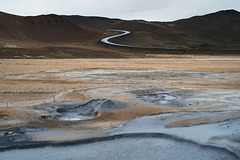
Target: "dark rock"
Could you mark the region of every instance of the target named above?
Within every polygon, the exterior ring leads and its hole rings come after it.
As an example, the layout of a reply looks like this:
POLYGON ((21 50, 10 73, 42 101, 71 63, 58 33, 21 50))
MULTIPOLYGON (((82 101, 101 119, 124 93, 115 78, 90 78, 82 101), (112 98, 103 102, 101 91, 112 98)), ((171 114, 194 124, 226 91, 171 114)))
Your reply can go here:
POLYGON ((15 139, 11 137, 10 138, 9 137, 7 141, 14 141, 15 139))

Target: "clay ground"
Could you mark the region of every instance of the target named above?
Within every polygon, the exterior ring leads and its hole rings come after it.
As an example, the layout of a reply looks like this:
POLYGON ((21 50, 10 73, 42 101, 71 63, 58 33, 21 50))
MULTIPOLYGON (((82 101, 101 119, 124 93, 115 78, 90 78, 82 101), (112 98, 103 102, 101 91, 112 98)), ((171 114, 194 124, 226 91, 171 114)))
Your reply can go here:
MULTIPOLYGON (((59 128, 72 129, 73 134, 62 136, 51 137, 51 136, 36 137, 36 139, 45 140, 53 140, 92 137, 107 134, 98 131, 122 126, 132 119, 146 115, 152 115, 164 113, 189 112, 239 111, 240 69, 240 56, 174 55, 161 55, 155 58, 149 59, 53 59, 46 60, 22 59, 0 59, 0 128, 7 128, 23 126, 40 127, 45 127, 54 130, 58 130, 59 128), (35 110, 34 107, 45 107, 66 102, 78 102, 87 101, 97 98, 107 98, 127 103, 129 107, 119 110, 101 112, 96 115, 95 119, 80 121, 59 121, 51 119, 51 115, 35 110), (181 100, 173 103, 169 100, 164 101, 158 100, 149 103, 144 97, 160 91, 174 97, 180 96, 181 100), (81 130, 92 131, 90 135, 88 132, 79 134, 81 130)), ((223 115, 196 117, 169 123, 164 126, 168 127, 188 126, 198 124, 218 122, 239 118, 239 115, 231 112, 223 115)))

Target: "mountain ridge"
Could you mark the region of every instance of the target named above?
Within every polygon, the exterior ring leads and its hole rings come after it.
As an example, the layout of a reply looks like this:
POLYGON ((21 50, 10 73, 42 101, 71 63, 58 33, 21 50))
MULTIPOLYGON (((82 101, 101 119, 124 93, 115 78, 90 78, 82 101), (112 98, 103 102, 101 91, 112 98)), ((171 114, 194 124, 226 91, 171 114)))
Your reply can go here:
MULTIPOLYGON (((183 19, 171 22, 152 22, 141 20, 125 20, 113 18, 90 16, 77 16, 79 15, 68 16, 52 14, 48 15, 30 16, 19 16, 6 13, 0 11, 0 47, 31 47, 55 45, 60 46, 77 47, 92 46, 91 52, 100 48, 105 48, 97 42, 102 38, 116 34, 105 29, 112 29, 127 30, 132 33, 128 35, 110 40, 116 43, 136 46, 140 46, 152 48, 169 49, 213 49, 211 50, 228 49, 232 50, 235 49, 240 50, 240 12, 233 10, 223 10, 217 12, 199 16, 194 16, 187 19, 183 19)), ((77 50, 75 47, 74 52, 77 50)))
POLYGON ((12 15, 1 12, 0 15, 0 39, 12 40, 25 41, 31 42, 30 41, 42 43, 50 43, 73 42, 79 42, 79 43, 87 41, 96 39, 102 37, 102 33, 84 28, 75 24, 60 16, 53 14, 48 15, 30 16, 25 17, 12 15))
POLYGON ((237 37, 240 37, 240 12, 233 10, 225 10, 201 16, 196 16, 186 19, 179 20, 171 22, 159 22, 133 21, 124 21, 117 24, 109 27, 109 28, 120 29, 126 30, 133 31, 133 34, 127 37, 121 37, 120 39, 116 39, 115 42, 122 43, 130 43, 140 45, 144 43, 149 46, 153 45, 154 41, 162 46, 166 43, 193 43, 198 44, 221 45, 240 44, 240 39, 237 37), (147 32, 142 37, 140 36, 141 32, 147 32), (137 38, 141 39, 141 43, 137 42, 137 38), (143 39, 152 39, 148 41, 143 39))

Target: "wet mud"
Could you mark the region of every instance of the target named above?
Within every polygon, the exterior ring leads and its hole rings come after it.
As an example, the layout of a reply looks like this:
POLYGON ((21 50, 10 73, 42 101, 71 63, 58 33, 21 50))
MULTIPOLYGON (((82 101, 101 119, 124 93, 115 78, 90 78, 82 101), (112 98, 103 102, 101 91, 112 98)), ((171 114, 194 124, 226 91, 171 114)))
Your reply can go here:
MULTIPOLYGON (((153 153, 159 153, 158 158, 164 155, 163 159, 178 159, 181 155, 183 159, 195 159, 185 151, 191 151, 201 159, 209 159, 209 157, 216 157, 216 159, 239 159, 240 153, 240 133, 239 128, 240 94, 238 82, 240 78, 238 61, 229 59, 235 67, 228 67, 230 63, 226 63, 220 59, 218 61, 200 58, 196 60, 185 59, 181 62, 177 59, 165 59, 139 60, 124 64, 118 64, 119 60, 108 61, 103 59, 99 65, 93 66, 99 61, 83 60, 74 60, 63 68, 62 64, 57 67, 52 64, 52 68, 35 70, 35 68, 25 73, 23 68, 17 75, 12 69, 8 74, 4 74, 0 80, 1 95, 0 106, 0 156, 12 159, 16 159, 19 152, 22 156, 22 160, 30 151, 34 154, 29 157, 39 154, 44 154, 50 147, 55 155, 66 154, 65 159, 77 159, 80 155, 70 151, 81 149, 86 152, 86 156, 83 152, 83 159, 92 154, 95 157, 104 151, 101 150, 87 154, 95 145, 101 148, 109 145, 113 156, 123 159, 130 159, 116 153, 120 151, 133 158, 149 151, 148 159, 155 158, 153 153), (165 156, 163 152, 169 146, 160 144, 170 144, 174 149, 165 156), (135 147, 143 151, 130 150, 135 147), (69 148, 69 154, 63 152, 69 148), (209 66, 201 64, 206 61, 209 66), (70 65, 75 64, 70 68, 65 68, 70 65), (169 63, 175 67, 168 67, 169 63)), ((112 159, 111 155, 107 156, 102 155, 98 159, 112 159)), ((46 154, 48 156, 55 158, 53 154, 46 154)))

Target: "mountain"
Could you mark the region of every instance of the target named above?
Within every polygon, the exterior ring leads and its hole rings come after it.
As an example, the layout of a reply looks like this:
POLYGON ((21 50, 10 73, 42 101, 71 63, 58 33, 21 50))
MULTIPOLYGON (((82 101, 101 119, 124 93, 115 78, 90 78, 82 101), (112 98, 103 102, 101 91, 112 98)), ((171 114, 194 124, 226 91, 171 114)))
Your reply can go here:
POLYGON ((79 43, 93 40, 98 39, 102 37, 102 33, 74 24, 66 19, 60 16, 52 14, 50 15, 45 15, 24 17, 12 15, 1 12, 0 15, 0 40, 13 41, 32 42, 36 43, 37 42, 46 43, 73 42, 77 42, 79 43))
POLYGON ((131 34, 113 39, 110 40, 116 43, 129 45, 169 49, 179 49, 183 48, 192 49, 240 49, 240 12, 233 10, 226 10, 201 16, 197 16, 186 19, 179 20, 171 22, 151 22, 140 20, 132 20, 128 21, 119 19, 114 19, 102 17, 70 16, 61 16, 52 14, 48 15, 33 16, 23 17, 0 12, 0 46, 20 46, 25 47, 34 44, 35 46, 58 45, 70 46, 73 45, 74 47, 86 45, 96 47, 96 42, 103 38, 117 33, 108 31, 105 29, 112 29, 127 30, 131 32, 131 34))
POLYGON ((212 45, 240 45, 240 12, 233 10, 227 10, 200 16, 196 16, 191 18, 170 22, 157 22, 135 21, 124 21, 109 27, 108 28, 127 30, 131 31, 133 33, 131 35, 112 40, 118 43, 127 43, 133 45, 144 45, 149 47, 151 46, 155 46, 174 47, 178 46, 203 44, 212 45))
POLYGON ((70 21, 75 24, 80 25, 84 25, 94 27, 99 29, 103 29, 105 28, 113 25, 123 21, 124 20, 118 19, 113 19, 104 17, 88 16, 83 16, 73 15, 71 16, 61 16, 64 18, 70 21))
POLYGON ((125 21, 117 24, 110 27, 109 28, 119 29, 131 31, 131 34, 127 36, 122 37, 115 39, 113 39, 114 42, 119 43, 144 46, 146 47, 150 47, 154 44, 160 44, 163 42, 174 41, 178 41, 185 42, 190 40, 192 41, 197 40, 184 33, 169 29, 169 28, 163 25, 160 25, 153 23, 145 21, 138 20, 134 20, 132 21, 125 21))
POLYGON ((202 16, 196 16, 188 19, 180 20, 170 23, 166 25, 169 26, 170 25, 172 30, 180 31, 202 39, 213 41, 214 40, 219 41, 223 40, 228 41, 233 41, 237 39, 240 40, 240 12, 233 10, 224 10, 226 11, 221 11, 214 13, 209 14, 202 16))

